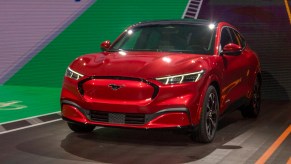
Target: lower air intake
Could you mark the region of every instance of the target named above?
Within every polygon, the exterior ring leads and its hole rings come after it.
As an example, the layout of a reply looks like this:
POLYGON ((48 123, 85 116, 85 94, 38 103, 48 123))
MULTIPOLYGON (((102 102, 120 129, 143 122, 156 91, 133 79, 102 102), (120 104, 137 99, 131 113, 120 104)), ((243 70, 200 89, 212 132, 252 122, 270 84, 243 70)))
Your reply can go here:
POLYGON ((144 124, 145 122, 145 114, 140 114, 122 113, 112 113, 96 111, 91 110, 90 113, 90 117, 92 121, 103 122, 111 123, 126 124, 144 124))

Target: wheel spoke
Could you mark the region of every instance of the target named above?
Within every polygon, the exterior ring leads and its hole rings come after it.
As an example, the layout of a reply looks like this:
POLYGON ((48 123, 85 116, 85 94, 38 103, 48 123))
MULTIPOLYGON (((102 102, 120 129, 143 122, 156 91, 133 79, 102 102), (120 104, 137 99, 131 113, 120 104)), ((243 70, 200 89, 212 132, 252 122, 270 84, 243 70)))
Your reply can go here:
POLYGON ((207 107, 207 114, 206 112, 207 120, 207 130, 208 136, 212 136, 213 135, 217 125, 216 120, 218 108, 218 105, 217 100, 218 102, 216 95, 214 93, 210 93, 209 96, 207 107))
POLYGON ((211 124, 214 130, 215 127, 216 129, 216 124, 212 118, 209 118, 210 122, 211 120, 211 124))
POLYGON ((207 98, 205 102, 206 103, 204 107, 205 107, 204 116, 205 121, 204 124, 204 132, 206 133, 208 140, 212 140, 215 134, 217 128, 217 124, 219 108, 219 103, 217 94, 214 89, 213 91, 209 92, 206 98, 207 98))
POLYGON ((254 88, 253 99, 253 108, 256 113, 258 113, 260 109, 260 89, 258 85, 259 84, 255 84, 254 88))
POLYGON ((210 109, 211 109, 209 105, 209 102, 207 105, 207 111, 208 113, 210 109))
POLYGON ((207 134, 210 135, 210 127, 209 120, 207 120, 206 127, 207 134))

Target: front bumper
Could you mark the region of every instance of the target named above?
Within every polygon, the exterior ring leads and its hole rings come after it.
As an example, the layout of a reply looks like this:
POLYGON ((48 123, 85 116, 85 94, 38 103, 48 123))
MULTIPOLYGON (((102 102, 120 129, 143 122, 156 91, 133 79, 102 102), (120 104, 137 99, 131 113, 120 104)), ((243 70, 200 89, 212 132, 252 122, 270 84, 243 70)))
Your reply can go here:
POLYGON ((178 108, 167 108, 151 114, 131 113, 115 113, 85 109, 79 105, 71 101, 67 100, 61 100, 62 110, 62 115, 64 120, 77 122, 87 124, 91 124, 101 126, 121 127, 149 129, 150 128, 171 128, 182 127, 191 125, 189 109, 180 107, 178 108))
POLYGON ((200 80, 194 83, 186 83, 175 85, 162 85, 154 80, 147 80, 131 78, 118 77, 84 77, 78 81, 65 77, 64 80, 61 96, 61 105, 63 117, 70 120, 82 123, 104 126, 127 127, 138 128, 165 128, 185 126, 196 126, 200 122, 201 99, 203 88, 205 84, 200 80), (118 90, 113 90, 109 87, 112 83, 123 87, 118 90))

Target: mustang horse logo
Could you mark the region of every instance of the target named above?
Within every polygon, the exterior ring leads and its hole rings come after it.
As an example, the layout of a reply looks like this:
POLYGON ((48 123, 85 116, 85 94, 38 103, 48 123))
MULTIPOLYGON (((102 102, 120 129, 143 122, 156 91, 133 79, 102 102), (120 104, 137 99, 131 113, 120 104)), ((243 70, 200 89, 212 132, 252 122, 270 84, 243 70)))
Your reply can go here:
POLYGON ((115 91, 125 86, 123 85, 109 84, 108 87, 115 91))

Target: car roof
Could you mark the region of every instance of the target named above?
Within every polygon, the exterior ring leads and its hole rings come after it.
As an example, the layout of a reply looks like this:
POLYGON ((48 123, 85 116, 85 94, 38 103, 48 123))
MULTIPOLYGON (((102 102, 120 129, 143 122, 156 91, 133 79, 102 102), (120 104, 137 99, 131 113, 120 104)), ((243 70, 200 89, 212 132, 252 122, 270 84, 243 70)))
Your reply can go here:
POLYGON ((160 25, 175 24, 179 24, 196 25, 203 25, 216 24, 214 25, 218 24, 216 22, 212 22, 208 20, 198 19, 181 19, 177 20, 164 20, 148 21, 140 22, 131 26, 132 27, 146 26, 151 25, 160 25))

